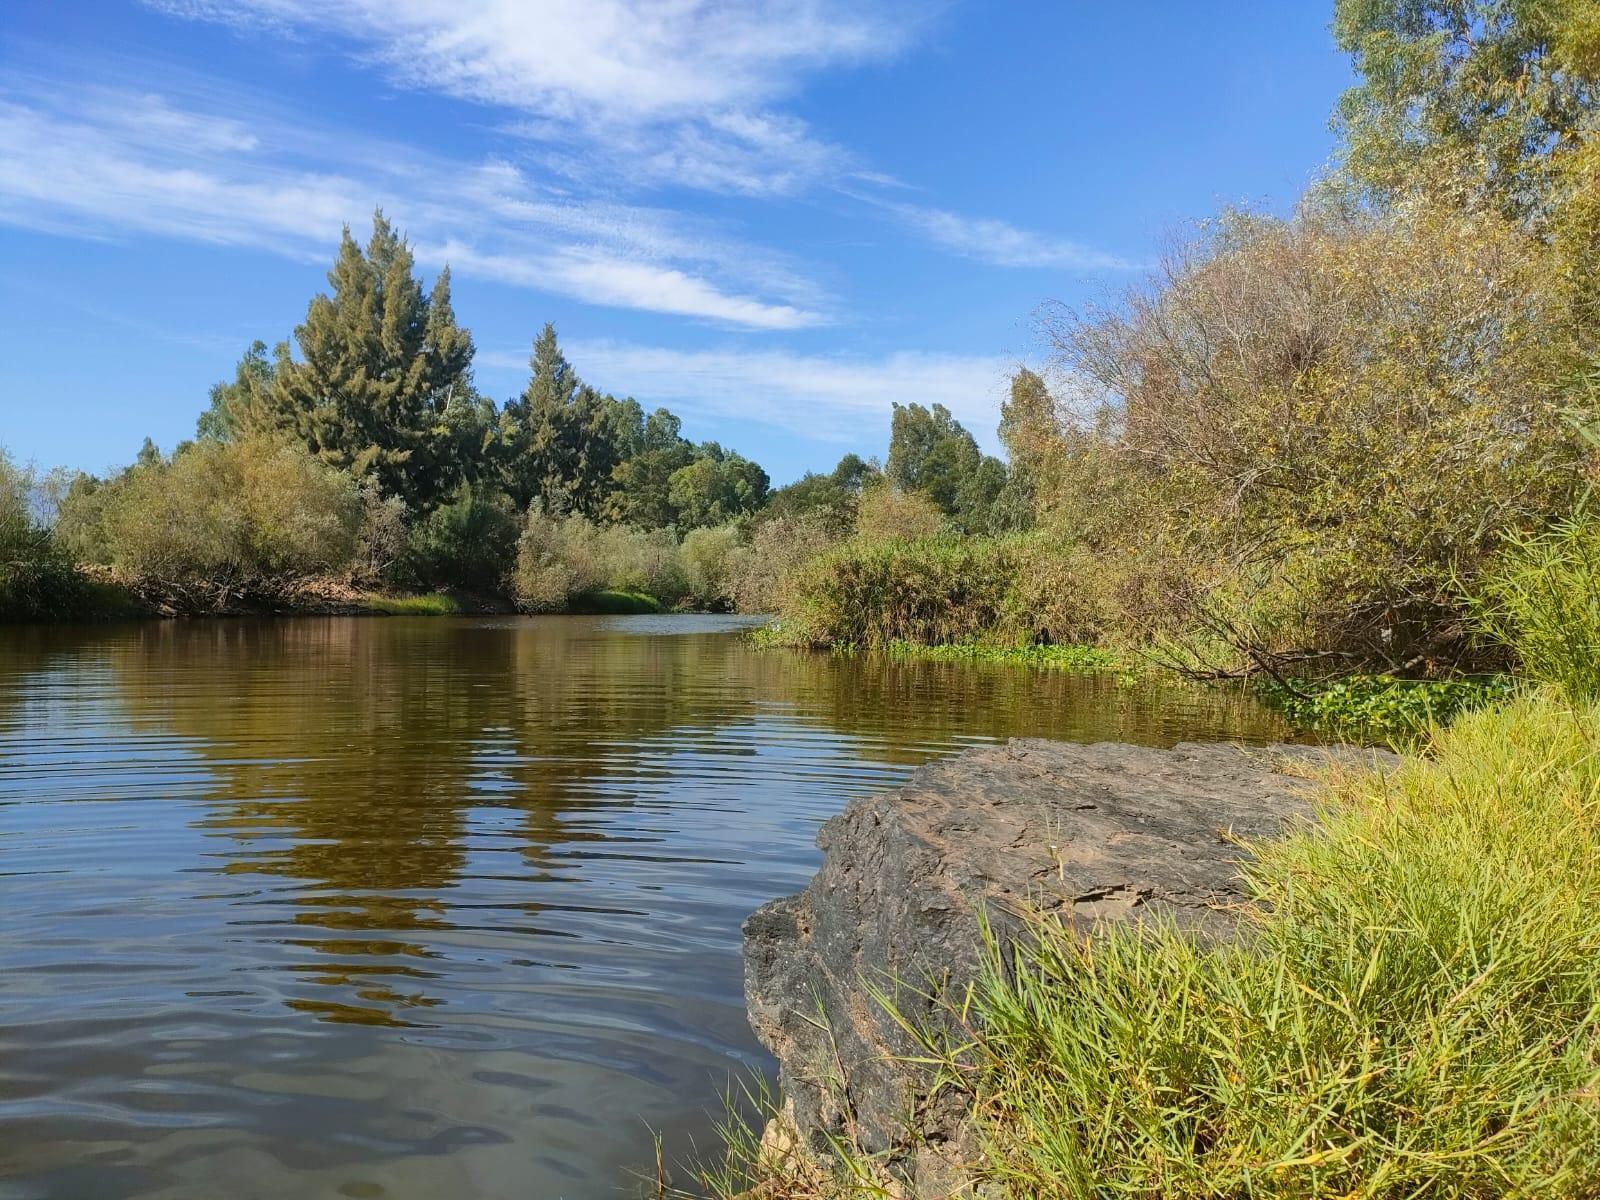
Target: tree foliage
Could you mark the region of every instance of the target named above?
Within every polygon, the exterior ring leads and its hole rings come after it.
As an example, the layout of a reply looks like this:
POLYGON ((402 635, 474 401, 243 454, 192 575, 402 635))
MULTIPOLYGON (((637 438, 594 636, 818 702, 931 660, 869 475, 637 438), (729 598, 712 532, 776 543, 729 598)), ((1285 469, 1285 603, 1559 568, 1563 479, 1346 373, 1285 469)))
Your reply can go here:
POLYGON ((283 342, 269 370, 254 350, 241 365, 238 381, 223 390, 221 409, 230 415, 214 422, 228 432, 236 432, 246 411, 246 427, 288 429, 326 464, 374 481, 384 494, 400 496, 412 508, 425 512, 451 492, 464 474, 463 463, 446 456, 453 440, 439 436, 447 409, 471 403, 473 344, 469 333, 457 324, 451 303, 449 270, 443 270, 426 296, 415 274, 411 248, 380 212, 374 214, 373 231, 365 253, 346 229, 329 280, 331 292, 312 299, 304 322, 295 329, 298 358, 283 342))
POLYGON ((914 403, 903 405, 896 403, 893 410, 890 447, 884 475, 901 491, 923 493, 951 519, 953 527, 966 532, 989 532, 992 509, 1007 482, 1006 467, 1000 460, 983 454, 974 438, 944 406, 935 402, 930 408, 914 403))
POLYGON ((1341 100, 1337 118, 1345 138, 1346 166, 1357 181, 1385 198, 1398 195, 1424 177, 1439 178, 1441 169, 1469 189, 1484 193, 1506 211, 1524 215, 1544 208, 1559 159, 1592 131, 1600 72, 1600 5, 1593 0, 1337 0, 1333 28, 1340 47, 1350 53, 1360 80, 1341 100))

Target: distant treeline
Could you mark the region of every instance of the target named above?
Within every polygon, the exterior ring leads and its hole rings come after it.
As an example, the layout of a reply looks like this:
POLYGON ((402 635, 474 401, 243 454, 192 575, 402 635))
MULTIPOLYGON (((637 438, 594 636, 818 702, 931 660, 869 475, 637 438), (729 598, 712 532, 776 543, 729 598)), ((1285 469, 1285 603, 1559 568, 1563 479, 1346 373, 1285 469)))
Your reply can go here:
POLYGON ((230 380, 214 386, 193 438, 165 454, 148 440, 132 465, 105 478, 57 471, 42 477, 4 461, 0 473, 0 615, 28 619, 87 614, 124 602, 183 613, 254 603, 281 606, 345 589, 467 592, 534 610, 560 609, 594 592, 621 591, 661 604, 716 608, 769 603, 773 560, 750 545, 790 539, 760 531, 770 521, 801 522, 799 546, 834 540, 853 529, 862 493, 897 489, 925 498, 931 522, 978 534, 1026 517, 1008 474, 943 407, 896 406, 888 469, 851 453, 834 468, 773 492, 762 466, 713 442, 691 443, 675 414, 598 391, 578 377, 548 324, 534 341, 527 386, 500 404, 474 386, 472 337, 454 317, 448 268, 425 291, 405 240, 379 212, 365 250, 345 230, 327 293, 313 299, 291 342, 250 346, 230 380))

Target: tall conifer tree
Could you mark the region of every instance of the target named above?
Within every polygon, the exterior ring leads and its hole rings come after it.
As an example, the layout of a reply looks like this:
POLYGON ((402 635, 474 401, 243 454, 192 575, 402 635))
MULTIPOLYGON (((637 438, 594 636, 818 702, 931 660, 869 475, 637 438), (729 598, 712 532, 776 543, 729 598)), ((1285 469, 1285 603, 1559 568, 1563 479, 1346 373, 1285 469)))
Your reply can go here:
POLYGON ((375 480, 383 494, 399 496, 416 509, 428 510, 454 487, 461 474, 444 433, 444 415, 453 400, 470 400, 473 347, 469 332, 457 325, 451 304, 449 270, 442 271, 428 297, 415 277, 412 251, 379 210, 375 213, 372 236, 364 255, 346 227, 329 281, 333 292, 312 299, 305 322, 294 331, 301 356, 292 357, 287 342, 279 345, 272 394, 279 419, 327 463, 375 480))

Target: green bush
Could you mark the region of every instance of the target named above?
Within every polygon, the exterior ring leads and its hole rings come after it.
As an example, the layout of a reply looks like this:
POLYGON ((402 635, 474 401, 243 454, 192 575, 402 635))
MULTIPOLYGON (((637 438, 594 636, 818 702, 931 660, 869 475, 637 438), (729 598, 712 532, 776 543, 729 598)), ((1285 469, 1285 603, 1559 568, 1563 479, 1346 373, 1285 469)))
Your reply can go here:
POLYGON ((556 611, 568 608, 574 598, 606 591, 647 596, 662 605, 675 606, 690 593, 688 574, 678 542, 670 530, 645 530, 623 525, 601 525, 577 515, 556 519, 535 508, 529 513, 517 543, 512 585, 520 606, 529 611, 556 611))
POLYGON ((856 538, 803 563, 790 584, 782 617, 784 629, 793 639, 816 645, 845 645, 876 649, 897 642, 936 644, 1006 636, 1019 563, 1015 545, 1009 541, 939 535, 912 540, 856 538))
POLYGON ((1047 920, 1009 956, 994 955, 972 1005, 976 1044, 951 1054, 962 1081, 973 1087, 985 1145, 982 1171, 1007 1197, 1243 1197, 1591 1197, 1600 1174, 1600 1039, 1595 1022, 1600 1003, 1600 766, 1593 752, 1600 712, 1542 695, 1466 716, 1437 740, 1434 757, 1411 759, 1389 779, 1362 774, 1337 783, 1323 824, 1261 846, 1246 875, 1258 902, 1236 944, 1204 944, 1159 920, 1085 940, 1047 920))
POLYGON ((1556 684, 1576 701, 1600 700, 1600 527, 1590 515, 1580 511, 1537 536, 1512 535, 1493 561, 1474 603, 1479 627, 1494 640, 1511 648, 1525 675, 1556 684))
POLYGON ((31 470, 16 467, 5 453, 0 450, 0 620, 40 620, 80 615, 89 600, 86 587, 65 549, 36 512, 36 478, 31 470))
POLYGON ((518 519, 508 500, 501 493, 463 482, 449 500, 412 526, 400 565, 406 582, 423 587, 457 587, 490 593, 501 591, 512 566, 518 537, 518 519))
POLYGON ((789 588, 803 565, 840 543, 841 537, 836 525, 827 514, 806 513, 797 515, 778 515, 757 522, 751 532, 749 542, 730 564, 730 596, 737 612, 753 614, 771 614, 790 610, 794 602, 789 588))
POLYGON ((220 591, 280 591, 307 577, 348 570, 362 523, 362 497, 350 476, 324 465, 299 446, 259 435, 231 442, 200 442, 187 445, 167 461, 153 455, 104 484, 76 486, 63 504, 60 525, 74 550, 143 588, 220 591))
POLYGON ((699 608, 715 611, 728 609, 732 603, 733 573, 744 550, 738 527, 733 524, 692 529, 684 537, 680 548, 687 589, 687 599, 699 608))

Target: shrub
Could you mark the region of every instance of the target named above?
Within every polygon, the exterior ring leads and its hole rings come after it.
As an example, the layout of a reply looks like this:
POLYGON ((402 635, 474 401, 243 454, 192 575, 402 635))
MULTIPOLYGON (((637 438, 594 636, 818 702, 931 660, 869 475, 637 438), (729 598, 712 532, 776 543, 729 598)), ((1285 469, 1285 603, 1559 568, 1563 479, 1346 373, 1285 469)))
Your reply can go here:
POLYGON ((839 644, 878 649, 895 642, 936 644, 1007 635, 1019 560, 1013 541, 940 535, 911 541, 854 539, 806 562, 794 575, 782 615, 786 635, 816 645, 839 644))
POLYGON ((788 588, 802 566, 840 542, 840 535, 826 516, 809 514, 798 516, 777 516, 759 522, 751 532, 749 545, 736 555, 730 566, 730 594, 736 610, 742 613, 768 614, 789 609, 791 605, 788 588))
POLYGON ((168 461, 152 456, 106 483, 75 488, 63 505, 61 524, 76 547, 141 587, 222 591, 278 591, 310 575, 347 570, 355 550, 362 517, 362 499, 351 477, 324 465, 300 447, 259 435, 232 442, 202 442, 186 445, 168 461))
POLYGON ((461 483, 450 500, 420 520, 410 530, 407 547, 401 561, 407 581, 425 587, 455 586, 486 592, 500 592, 511 570, 518 538, 518 520, 508 500, 502 494, 481 485, 461 483))
MULTIPOLYGON (((1071 460, 1039 474, 1042 508, 1093 548, 1116 556, 1161 547, 1197 584, 1169 598, 1168 612, 1211 600, 1210 582, 1239 589, 1218 599, 1262 636, 1257 644, 1234 646, 1233 668, 1265 654, 1286 660, 1328 650, 1388 670, 1415 672, 1456 662, 1466 648, 1462 583, 1474 588, 1505 527, 1535 529, 1569 508, 1590 463, 1587 448, 1563 413, 1563 392, 1582 356, 1566 304, 1551 284, 1555 270, 1550 247, 1492 214, 1459 212, 1412 198, 1383 214, 1307 211, 1288 221, 1233 217, 1165 263, 1155 287, 1132 293, 1120 311, 1065 317, 1048 327, 1081 394, 1051 411, 1092 414, 1062 432, 1052 451, 1071 460), (1236 601, 1255 587, 1265 591, 1257 612, 1240 609, 1236 601)), ((1202 637, 1227 633, 1200 611, 1202 637)))
POLYGON ((684 536, 680 549, 687 590, 687 598, 698 607, 710 610, 724 610, 732 604, 733 573, 743 550, 739 529, 735 524, 694 529, 684 536))
POLYGON ((944 524, 944 513, 932 499, 920 492, 901 490, 884 483, 879 483, 864 490, 859 500, 855 530, 858 536, 872 540, 892 538, 909 539, 924 537, 937 533, 944 524))
POLYGON ((596 587, 599 583, 580 579, 566 557, 562 522, 547 515, 537 508, 529 512, 518 542, 512 586, 520 607, 540 613, 564 609, 573 594, 596 587))
POLYGON ((403 566, 410 542, 410 533, 406 526, 407 511, 403 500, 398 497, 383 497, 374 485, 362 486, 362 515, 356 550, 352 564, 352 575, 356 581, 369 585, 403 578, 405 573, 403 566))
POLYGON ((678 604, 688 593, 688 579, 678 544, 671 530, 648 531, 622 525, 601 526, 579 515, 556 519, 535 508, 529 513, 517 546, 513 588, 520 605, 530 611, 555 611, 567 607, 574 598, 605 590, 647 596, 664 605, 678 604))
POLYGON ((37 511, 37 489, 39 481, 31 470, 16 467, 5 453, 0 450, 0 620, 38 620, 78 615, 87 603, 87 590, 68 554, 37 511))
POLYGON ((1005 960, 995 954, 973 1000, 974 1048, 951 1053, 975 1091, 990 1185, 1013 1197, 1191 1197, 1591 1196, 1600 1172, 1600 1071, 1594 1013, 1600 1010, 1600 765, 1593 753, 1600 712, 1542 695, 1464 717, 1437 740, 1435 757, 1409 760, 1389 779, 1362 774, 1337 782, 1324 823, 1260 847, 1246 875, 1258 902, 1236 944, 1203 944, 1159 919, 1085 940, 1047 920, 1005 960))
POLYGON ((1600 700, 1600 527, 1588 513, 1580 511, 1539 535, 1512 535, 1494 560, 1474 602, 1479 628, 1515 653, 1524 674, 1559 685, 1574 701, 1600 700))

